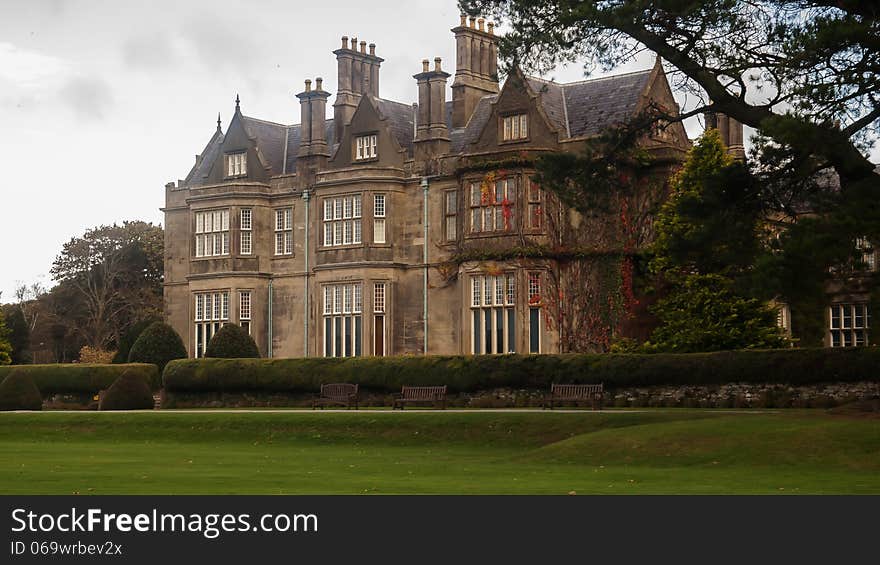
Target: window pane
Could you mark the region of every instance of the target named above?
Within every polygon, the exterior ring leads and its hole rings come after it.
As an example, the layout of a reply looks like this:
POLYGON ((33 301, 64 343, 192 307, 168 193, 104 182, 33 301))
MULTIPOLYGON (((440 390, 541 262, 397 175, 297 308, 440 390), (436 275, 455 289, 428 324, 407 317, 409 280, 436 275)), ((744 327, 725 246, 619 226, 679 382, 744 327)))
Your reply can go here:
POLYGON ((480 341, 481 332, 480 325, 480 309, 474 309, 472 318, 473 332, 473 353, 476 355, 481 354, 480 341))
POLYGON ((446 219, 446 240, 455 240, 457 236, 456 231, 456 220, 455 216, 448 216, 446 219))
POLYGON ((539 353, 540 312, 540 308, 530 308, 529 329, 529 353, 539 353))
POLYGON ((362 225, 360 219, 356 219, 354 222, 354 233, 353 244, 360 244, 362 241, 362 225))
POLYGON ((362 197, 359 195, 355 195, 353 198, 353 217, 360 218, 362 214, 362 197))
POLYGON ((507 353, 516 353, 515 324, 515 309, 511 308, 506 309, 508 326, 507 327, 507 353))
POLYGON ((446 214, 456 214, 457 210, 456 193, 455 191, 447 191, 446 194, 446 214))
POLYGON ((374 219, 374 243, 386 243, 385 226, 385 219, 374 219))

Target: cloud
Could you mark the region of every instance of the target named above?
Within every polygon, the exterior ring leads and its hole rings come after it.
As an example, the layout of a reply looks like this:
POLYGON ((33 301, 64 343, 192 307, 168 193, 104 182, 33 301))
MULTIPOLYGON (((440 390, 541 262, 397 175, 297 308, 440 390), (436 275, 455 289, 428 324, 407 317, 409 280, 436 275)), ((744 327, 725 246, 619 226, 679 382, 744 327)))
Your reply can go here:
POLYGON ((106 117, 107 112, 114 104, 111 87, 102 78, 78 76, 68 81, 60 90, 61 101, 73 110, 76 116, 80 119, 88 121, 101 120, 106 117))
POLYGON ((65 60, 22 48, 7 42, 0 42, 0 79, 22 90, 39 90, 52 89, 72 73, 72 65, 65 60))
POLYGON ((215 16, 207 18, 203 16, 198 21, 192 22, 187 26, 184 34, 194 49, 196 54, 207 68, 214 70, 234 69, 239 73, 253 66, 254 61, 259 60, 259 50, 249 33, 244 32, 253 28, 240 22, 238 26, 232 26, 215 16))
POLYGON ((142 35, 128 38, 124 43, 122 52, 124 65, 133 69, 151 71, 170 68, 176 66, 176 54, 170 37, 165 33, 159 32, 148 35, 142 35))

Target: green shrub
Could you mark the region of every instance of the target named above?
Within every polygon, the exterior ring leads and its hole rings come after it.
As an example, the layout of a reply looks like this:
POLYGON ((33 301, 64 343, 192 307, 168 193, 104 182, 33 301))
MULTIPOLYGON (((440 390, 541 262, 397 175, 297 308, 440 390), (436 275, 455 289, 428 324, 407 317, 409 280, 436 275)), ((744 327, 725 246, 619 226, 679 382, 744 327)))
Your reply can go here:
POLYGON ((206 348, 204 357, 211 358, 260 358, 259 352, 254 340, 244 329, 235 324, 226 324, 216 332, 210 340, 206 348))
POLYGON ((42 398, 39 390, 30 375, 25 372, 18 370, 12 370, 0 383, 0 411, 19 410, 42 410, 42 398))
POLYGON ((161 387, 160 374, 156 365, 148 364, 107 365, 89 364, 48 364, 44 365, 25 365, 13 367, 0 367, 0 379, 4 378, 7 374, 14 370, 23 372, 31 377, 44 398, 56 394, 94 394, 109 387, 118 378, 125 372, 131 372, 141 377, 154 390, 161 387))
POLYGON ((101 397, 98 409, 102 411, 113 410, 126 410, 153 409, 154 403, 152 393, 148 384, 142 377, 131 372, 124 372, 104 393, 101 397))
POLYGON ((155 322, 145 329, 133 344, 129 353, 128 362, 133 363, 137 362, 155 364, 161 373, 168 362, 175 359, 183 359, 187 357, 186 349, 179 335, 170 325, 160 322, 155 322))
POLYGON ((530 389, 548 389, 551 383, 604 383, 607 389, 661 385, 712 385, 733 382, 803 385, 828 382, 880 381, 880 347, 845 349, 803 349, 731 351, 701 354, 645 354, 454 356, 430 356, 270 359, 193 359, 170 362, 163 374, 164 385, 168 391, 253 391, 276 392, 318 391, 322 382, 354 382, 366 388, 389 392, 398 391, 402 385, 448 385, 450 392, 465 392, 503 387, 530 389))
POLYGON ((133 344, 145 329, 157 321, 155 318, 148 318, 132 325, 120 338, 118 342, 117 351, 111 363, 118 364, 124 364, 128 362, 130 350, 133 344))

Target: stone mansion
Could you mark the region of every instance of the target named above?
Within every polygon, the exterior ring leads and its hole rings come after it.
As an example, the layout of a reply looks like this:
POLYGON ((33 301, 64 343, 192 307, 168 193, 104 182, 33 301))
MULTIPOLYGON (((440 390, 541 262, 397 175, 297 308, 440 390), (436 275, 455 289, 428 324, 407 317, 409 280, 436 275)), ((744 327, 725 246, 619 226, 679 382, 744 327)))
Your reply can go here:
MULTIPOLYGON (((226 322, 238 323, 250 332, 264 357, 456 354, 551 353, 568 350, 564 340, 566 310, 555 304, 552 317, 548 311, 550 298, 563 300, 557 258, 517 256, 513 249, 558 247, 572 233, 590 231, 589 219, 563 206, 531 180, 531 159, 544 152, 579 152, 584 140, 654 104, 678 109, 661 65, 648 70, 566 84, 529 77, 516 70, 499 86, 497 67, 497 37, 490 22, 465 16, 453 30, 457 56, 454 76, 444 70, 440 59, 413 61, 417 104, 390 101, 379 96, 381 59, 373 44, 344 36, 335 52, 339 86, 332 103, 332 119, 327 118, 328 93, 320 77, 299 92, 300 121, 290 126, 244 116, 237 97, 234 114, 224 133, 220 122, 186 178, 165 186, 165 317, 183 338, 191 356, 201 357, 211 336, 226 322), (452 101, 446 101, 447 80, 452 77, 452 101)), ((683 127, 676 123, 643 141, 655 158, 659 179, 683 161, 690 144, 683 127)), ((719 129, 732 150, 741 150, 742 126, 719 129)), ((589 287, 593 278, 586 276, 566 284, 589 287)), ((638 334, 637 323, 618 330, 638 334)), ((614 244, 614 233, 601 241, 614 244)))

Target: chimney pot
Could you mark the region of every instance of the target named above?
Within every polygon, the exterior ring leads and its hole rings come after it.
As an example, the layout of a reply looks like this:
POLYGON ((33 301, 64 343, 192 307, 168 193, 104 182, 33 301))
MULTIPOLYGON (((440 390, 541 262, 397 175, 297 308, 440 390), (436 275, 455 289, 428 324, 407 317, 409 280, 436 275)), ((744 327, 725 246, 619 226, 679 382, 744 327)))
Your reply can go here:
POLYGON ((466 25, 467 15, 463 13, 461 14, 460 15, 460 24, 461 26, 465 26, 466 25))
POLYGON ((441 59, 440 57, 436 57, 434 60, 435 64, 435 71, 439 72, 442 70, 441 67, 441 59))
POLYGON ((322 84, 323 80, 322 77, 317 77, 316 80, 316 85, 315 90, 317 91, 321 91, 322 89, 322 84))
POLYGON ((471 16, 468 18, 469 22, 469 26, 470 28, 474 28, 475 26, 476 18, 472 16, 471 16))
POLYGON ((376 46, 375 43, 371 43, 370 45, 369 43, 369 51, 370 55, 375 56, 375 50, 376 46))
POLYGON ((423 72, 428 72, 429 70, 429 60, 427 59, 423 59, 422 63, 423 67, 423 72))
POLYGON ((361 41, 360 44, 360 52, 362 53, 366 53, 366 41, 361 41))
POLYGON ((480 31, 484 31, 484 22, 486 21, 482 17, 478 19, 478 26, 480 31))
POLYGON ((306 79, 305 82, 305 90, 306 92, 310 92, 311 90, 311 81, 310 79, 306 79))
POLYGON ((347 49, 348 47, 348 36, 342 36, 341 40, 342 42, 342 49, 347 49))
POLYGON ((492 22, 490 22, 487 24, 488 30, 488 32, 490 35, 494 35, 494 25, 496 25, 492 22))
POLYGON ((357 37, 352 37, 351 40, 351 50, 357 51, 357 37))

